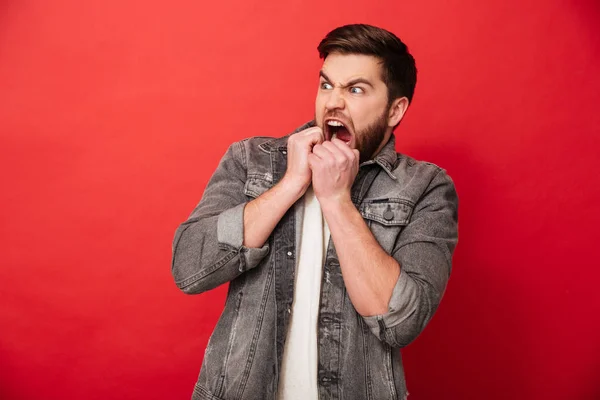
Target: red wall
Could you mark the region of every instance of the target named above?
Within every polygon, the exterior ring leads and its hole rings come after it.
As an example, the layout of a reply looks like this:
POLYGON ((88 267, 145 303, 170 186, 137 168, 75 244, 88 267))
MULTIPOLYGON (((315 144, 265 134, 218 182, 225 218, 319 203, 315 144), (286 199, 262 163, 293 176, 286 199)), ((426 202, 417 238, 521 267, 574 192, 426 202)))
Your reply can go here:
POLYGON ((597 160, 600 106, 600 4, 596 1, 518 0, 378 2, 228 1, 58 1, 5 1, 0 3, 0 245, 0 399, 188 399, 201 363, 204 348, 224 302, 225 287, 193 298, 177 291, 170 275, 171 242, 175 228, 191 211, 228 143, 254 134, 281 136, 312 117, 320 63, 315 47, 327 31, 346 22, 367 22, 389 28, 409 43, 420 72, 415 101, 397 134, 399 151, 440 164, 454 177, 460 196, 460 236, 452 278, 441 308, 425 333, 404 351, 411 399, 600 399, 600 306, 597 243, 600 197, 597 160))

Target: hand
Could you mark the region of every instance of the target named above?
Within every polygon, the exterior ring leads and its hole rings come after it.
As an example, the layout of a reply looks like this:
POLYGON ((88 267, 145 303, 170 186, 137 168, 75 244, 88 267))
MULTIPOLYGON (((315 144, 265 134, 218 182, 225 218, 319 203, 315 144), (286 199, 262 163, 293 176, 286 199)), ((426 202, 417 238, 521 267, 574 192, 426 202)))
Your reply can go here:
POLYGON ((311 182, 312 174, 308 164, 308 156, 311 152, 314 145, 318 145, 324 141, 324 135, 321 128, 315 126, 294 134, 289 137, 287 145, 287 169, 285 175, 282 180, 286 182, 292 190, 297 190, 300 196, 304 194, 311 182))
POLYGON ((322 206, 327 202, 337 202, 346 200, 350 200, 350 194, 351 188, 359 168, 359 151, 355 149, 351 149, 344 141, 335 138, 331 141, 326 141, 321 144, 316 144, 313 148, 312 152, 308 157, 308 161, 312 174, 312 182, 314 191, 322 206))

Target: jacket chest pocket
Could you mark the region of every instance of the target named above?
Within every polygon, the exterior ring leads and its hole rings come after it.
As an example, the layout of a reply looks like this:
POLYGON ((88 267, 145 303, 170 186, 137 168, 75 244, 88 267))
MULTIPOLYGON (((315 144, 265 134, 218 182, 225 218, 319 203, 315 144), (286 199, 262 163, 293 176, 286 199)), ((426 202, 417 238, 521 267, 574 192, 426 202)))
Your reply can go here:
POLYGON ((273 185, 273 177, 269 174, 249 174, 246 182, 244 187, 244 191, 245 195, 251 198, 257 198, 263 193, 270 189, 273 185))
POLYGON ((359 210, 377 241, 388 254, 391 254, 395 243, 402 230, 409 222, 414 208, 414 204, 408 200, 399 198, 387 198, 383 199, 365 199, 361 204, 359 210))

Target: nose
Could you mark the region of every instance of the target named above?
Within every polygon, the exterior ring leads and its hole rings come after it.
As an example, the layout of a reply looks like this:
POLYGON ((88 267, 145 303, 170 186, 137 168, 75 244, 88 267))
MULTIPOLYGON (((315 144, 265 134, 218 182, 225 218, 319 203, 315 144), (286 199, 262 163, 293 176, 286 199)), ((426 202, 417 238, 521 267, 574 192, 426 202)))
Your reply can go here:
POLYGON ((325 106, 327 110, 331 110, 342 109, 344 108, 345 102, 342 94, 340 89, 338 88, 334 88, 334 89, 330 91, 329 96, 327 99, 325 106))

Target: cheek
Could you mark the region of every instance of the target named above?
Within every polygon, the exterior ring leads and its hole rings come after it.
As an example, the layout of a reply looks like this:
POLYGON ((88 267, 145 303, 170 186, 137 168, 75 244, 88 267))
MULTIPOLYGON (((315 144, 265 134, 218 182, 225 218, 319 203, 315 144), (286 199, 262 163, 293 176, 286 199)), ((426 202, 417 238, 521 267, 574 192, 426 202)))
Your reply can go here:
POLYGON ((348 107, 348 115, 351 121, 354 130, 359 132, 369 125, 369 120, 370 116, 369 111, 363 108, 359 107, 348 107))
POLYGON ((365 103, 360 106, 362 107, 354 107, 351 109, 349 109, 352 120, 354 124, 354 128, 359 131, 364 129, 370 126, 379 119, 381 115, 382 109, 378 104, 365 103))

